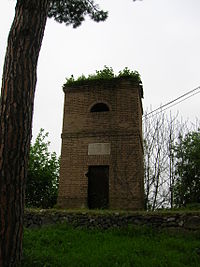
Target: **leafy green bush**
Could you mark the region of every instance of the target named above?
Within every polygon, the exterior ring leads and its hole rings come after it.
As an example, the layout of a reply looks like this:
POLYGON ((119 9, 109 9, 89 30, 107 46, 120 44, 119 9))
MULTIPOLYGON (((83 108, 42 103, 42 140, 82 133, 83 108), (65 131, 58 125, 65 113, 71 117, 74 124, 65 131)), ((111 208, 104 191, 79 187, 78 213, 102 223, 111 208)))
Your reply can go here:
POLYGON ((78 83, 83 81, 90 80, 103 80, 115 78, 120 77, 130 77, 135 80, 135 82, 141 83, 141 80, 140 75, 137 71, 133 71, 129 70, 126 66, 122 71, 119 71, 118 75, 115 75, 113 70, 111 67, 107 67, 105 64, 104 69, 100 70, 96 70, 95 74, 91 74, 86 77, 86 76, 82 74, 81 76, 76 79, 75 79, 73 75, 72 74, 70 78, 66 78, 66 83, 63 85, 71 85, 78 82, 78 83))
POLYGON ((26 195, 25 202, 27 207, 32 207, 51 208, 56 204, 58 187, 59 165, 59 160, 57 157, 55 152, 49 154, 48 147, 50 143, 45 140, 49 133, 44 133, 44 129, 41 129, 36 139, 34 144, 30 148, 30 152, 28 168, 27 180, 26 185, 26 195))

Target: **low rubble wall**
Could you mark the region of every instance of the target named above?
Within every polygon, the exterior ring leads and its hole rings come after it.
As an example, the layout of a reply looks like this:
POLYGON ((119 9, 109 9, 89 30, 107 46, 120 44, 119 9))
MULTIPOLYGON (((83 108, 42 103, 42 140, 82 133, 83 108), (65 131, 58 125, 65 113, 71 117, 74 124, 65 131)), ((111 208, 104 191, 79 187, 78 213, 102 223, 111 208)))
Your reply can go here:
POLYGON ((67 223, 75 227, 82 227, 91 228, 106 229, 114 227, 124 227, 128 225, 139 226, 147 226, 155 228, 173 228, 189 230, 200 230, 200 212, 194 213, 189 213, 181 214, 183 213, 167 214, 157 214, 159 213, 151 214, 146 213, 138 214, 121 214, 117 212, 113 212, 112 214, 99 214, 87 212, 74 212, 47 210, 40 210, 35 211, 27 210, 26 209, 24 219, 24 226, 28 228, 32 228, 39 227, 46 225, 50 225, 60 223, 67 223))

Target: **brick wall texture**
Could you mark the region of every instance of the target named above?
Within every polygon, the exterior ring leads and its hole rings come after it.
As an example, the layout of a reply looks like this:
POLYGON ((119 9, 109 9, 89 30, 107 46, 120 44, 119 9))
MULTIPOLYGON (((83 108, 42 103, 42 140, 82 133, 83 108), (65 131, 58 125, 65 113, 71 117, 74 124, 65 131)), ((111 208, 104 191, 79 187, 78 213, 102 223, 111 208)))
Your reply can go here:
POLYGON ((133 81, 129 76, 125 78, 114 78, 110 80, 94 81, 85 81, 79 84, 73 84, 73 86, 65 86, 64 90, 65 95, 63 123, 60 178, 59 185, 58 206, 65 208, 88 208, 88 178, 86 175, 90 166, 109 166, 109 194, 108 207, 111 209, 119 209, 134 210, 143 209, 144 205, 144 182, 142 132, 142 103, 143 91, 141 85, 133 81), (110 153, 88 155, 88 145, 97 143, 106 144, 110 144, 110 153), (91 108, 97 103, 104 103, 109 107, 109 111, 101 112, 91 112, 91 108))

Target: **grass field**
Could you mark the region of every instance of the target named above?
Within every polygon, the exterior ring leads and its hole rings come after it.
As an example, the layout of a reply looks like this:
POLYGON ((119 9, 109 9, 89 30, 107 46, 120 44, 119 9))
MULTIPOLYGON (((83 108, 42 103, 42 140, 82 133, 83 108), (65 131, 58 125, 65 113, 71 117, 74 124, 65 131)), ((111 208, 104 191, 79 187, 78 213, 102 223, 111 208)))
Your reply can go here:
POLYGON ((137 228, 129 227, 122 229, 112 229, 104 231, 98 230, 74 229, 64 224, 48 227, 44 227, 40 229, 25 229, 24 238, 24 253, 22 266, 33 267, 31 266, 40 267, 84 267, 110 267, 114 266, 153 267, 164 267, 168 266, 175 267, 182 267, 186 266, 191 267, 200 267, 200 233, 182 233, 168 232, 164 231, 160 232, 147 228, 137 228))

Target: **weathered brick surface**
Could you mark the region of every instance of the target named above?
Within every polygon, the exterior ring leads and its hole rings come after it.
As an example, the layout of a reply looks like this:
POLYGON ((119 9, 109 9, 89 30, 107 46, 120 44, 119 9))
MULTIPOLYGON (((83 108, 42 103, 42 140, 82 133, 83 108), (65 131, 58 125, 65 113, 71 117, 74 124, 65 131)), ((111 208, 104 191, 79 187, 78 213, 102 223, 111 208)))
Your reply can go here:
POLYGON ((134 83, 130 78, 124 78, 122 79, 114 79, 97 83, 90 81, 71 87, 64 87, 65 97, 62 140, 61 164, 58 203, 58 205, 62 207, 74 208, 87 207, 88 189, 88 179, 85 174, 88 172, 88 167, 94 165, 109 165, 109 207, 113 209, 142 209, 144 204, 143 175, 143 158, 142 135, 142 105, 141 101, 142 93, 142 89, 139 84, 134 83), (110 143, 111 149, 110 155, 88 155, 88 145, 93 143, 110 143), (90 112, 91 107, 95 104, 100 102, 108 105, 110 110, 107 112, 90 112))

